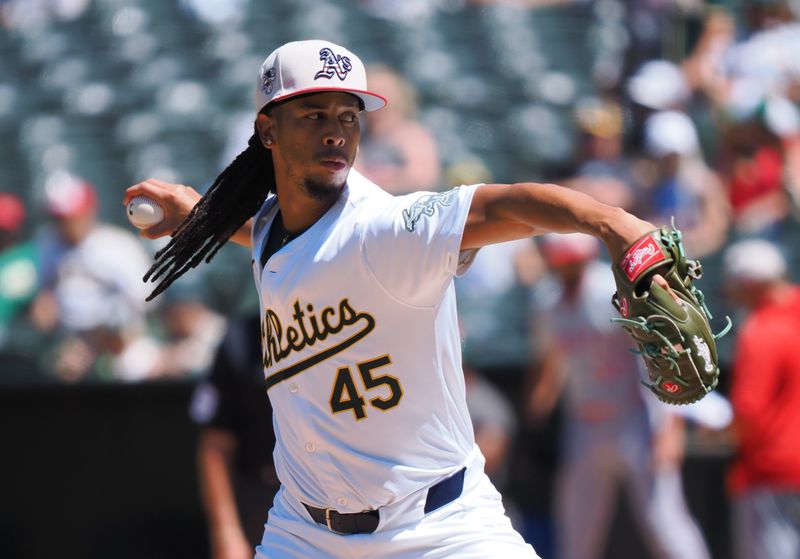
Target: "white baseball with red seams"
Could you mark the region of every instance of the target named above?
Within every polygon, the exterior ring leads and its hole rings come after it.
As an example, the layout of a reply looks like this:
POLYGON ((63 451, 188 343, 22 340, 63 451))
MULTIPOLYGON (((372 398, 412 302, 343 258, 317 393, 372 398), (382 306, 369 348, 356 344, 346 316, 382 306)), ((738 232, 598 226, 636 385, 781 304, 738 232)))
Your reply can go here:
POLYGON ((147 196, 142 195, 134 197, 127 206, 126 214, 130 223, 139 229, 147 229, 156 225, 162 222, 164 218, 164 212, 162 207, 154 200, 147 196))

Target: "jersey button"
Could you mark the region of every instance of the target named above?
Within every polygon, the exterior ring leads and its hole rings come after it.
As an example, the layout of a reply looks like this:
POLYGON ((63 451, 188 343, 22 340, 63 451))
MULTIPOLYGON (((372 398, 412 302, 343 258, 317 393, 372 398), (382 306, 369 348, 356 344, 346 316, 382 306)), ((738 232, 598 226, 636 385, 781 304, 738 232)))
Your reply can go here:
POLYGON ((289 385, 289 389, 290 393, 297 393, 299 389, 297 385, 298 384, 292 383, 289 385))
POLYGON ((307 444, 306 442, 305 448, 307 452, 312 453, 315 451, 315 446, 313 443, 309 442, 307 444))
POLYGON ((345 497, 341 497, 337 499, 337 501, 338 505, 342 506, 346 506, 348 502, 346 498, 345 497))

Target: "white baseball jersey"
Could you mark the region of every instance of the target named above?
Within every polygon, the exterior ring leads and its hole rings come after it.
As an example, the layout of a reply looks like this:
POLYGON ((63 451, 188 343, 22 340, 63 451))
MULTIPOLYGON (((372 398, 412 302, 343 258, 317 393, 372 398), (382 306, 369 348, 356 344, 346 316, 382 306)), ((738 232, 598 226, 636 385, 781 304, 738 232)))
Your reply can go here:
POLYGON ((260 256, 278 208, 275 197, 269 198, 255 217, 253 232, 253 266, 261 304, 263 354, 268 392, 273 406, 277 444, 273 453, 277 472, 284 488, 305 504, 348 512, 376 509, 392 503, 459 470, 477 452, 465 398, 453 279, 459 268, 461 238, 475 186, 465 186, 441 193, 417 193, 394 198, 353 170, 339 200, 308 230, 272 255, 261 269, 260 256))

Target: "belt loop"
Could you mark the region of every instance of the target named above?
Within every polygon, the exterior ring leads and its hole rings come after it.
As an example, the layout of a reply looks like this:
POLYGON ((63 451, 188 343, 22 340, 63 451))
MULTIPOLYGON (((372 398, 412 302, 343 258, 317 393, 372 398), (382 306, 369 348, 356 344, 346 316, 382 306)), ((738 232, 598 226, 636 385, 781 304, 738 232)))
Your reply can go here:
POLYGON ((325 519, 327 527, 330 531, 335 532, 331 525, 331 510, 332 509, 329 508, 325 509, 325 519))

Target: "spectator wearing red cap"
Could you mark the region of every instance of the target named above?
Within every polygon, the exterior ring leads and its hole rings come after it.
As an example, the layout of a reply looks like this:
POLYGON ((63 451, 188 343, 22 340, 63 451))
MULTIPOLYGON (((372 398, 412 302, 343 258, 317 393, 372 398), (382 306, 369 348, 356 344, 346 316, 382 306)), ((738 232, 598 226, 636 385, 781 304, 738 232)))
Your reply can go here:
MULTIPOLYGON (((145 323, 145 287, 141 279, 148 267, 150 258, 141 240, 129 231, 98 220, 98 197, 94 187, 83 179, 64 173, 57 173, 47 181, 44 191, 44 206, 50 220, 40 233, 37 240, 41 259, 41 290, 35 303, 34 316, 37 324, 42 330, 55 332, 66 341, 56 351, 55 363, 51 363, 57 374, 65 380, 76 380, 92 375, 100 349, 94 350, 98 340, 119 339, 129 341, 142 335, 145 323)), ((147 377, 147 367, 134 366, 133 371, 125 374, 127 379, 147 377)))
POLYGON ((592 559, 600 557, 614 510, 618 487, 624 485, 644 540, 654 557, 700 559, 709 557, 703 538, 684 502, 680 466, 683 455, 683 421, 642 391, 640 359, 628 351, 631 342, 622 329, 609 320, 615 315, 607 295, 616 289, 609 265, 598 260, 600 245, 595 238, 584 234, 548 235, 540 238, 541 253, 552 274, 538 283, 535 289, 531 331, 534 353, 528 381, 527 419, 533 423, 547 418, 561 398, 564 404, 560 434, 560 462, 555 493, 556 557, 567 559, 592 559))
POLYGON ((28 304, 36 290, 37 280, 36 265, 33 248, 30 243, 21 242, 25 211, 22 201, 16 195, 9 193, 0 193, 0 347, 5 336, 8 325, 24 306, 28 304))
POLYGON ((23 203, 16 195, 9 193, 0 193, 0 359, 4 373, 0 378, 0 382, 9 382, 14 373, 25 374, 30 369, 27 357, 32 354, 28 336, 24 335, 29 332, 21 323, 25 322, 28 308, 36 292, 38 283, 37 262, 35 245, 29 241, 23 240, 23 227, 26 215, 23 203))
POLYGON ((48 181, 45 191, 45 208, 48 215, 53 221, 62 239, 66 244, 77 245, 85 238, 94 226, 97 215, 97 195, 95 189, 90 183, 68 175, 57 175, 48 181))
POLYGON ((16 238, 21 231, 25 216, 25 210, 21 200, 15 195, 10 193, 0 192, 0 250, 5 249, 9 244, 13 244, 16 238))

